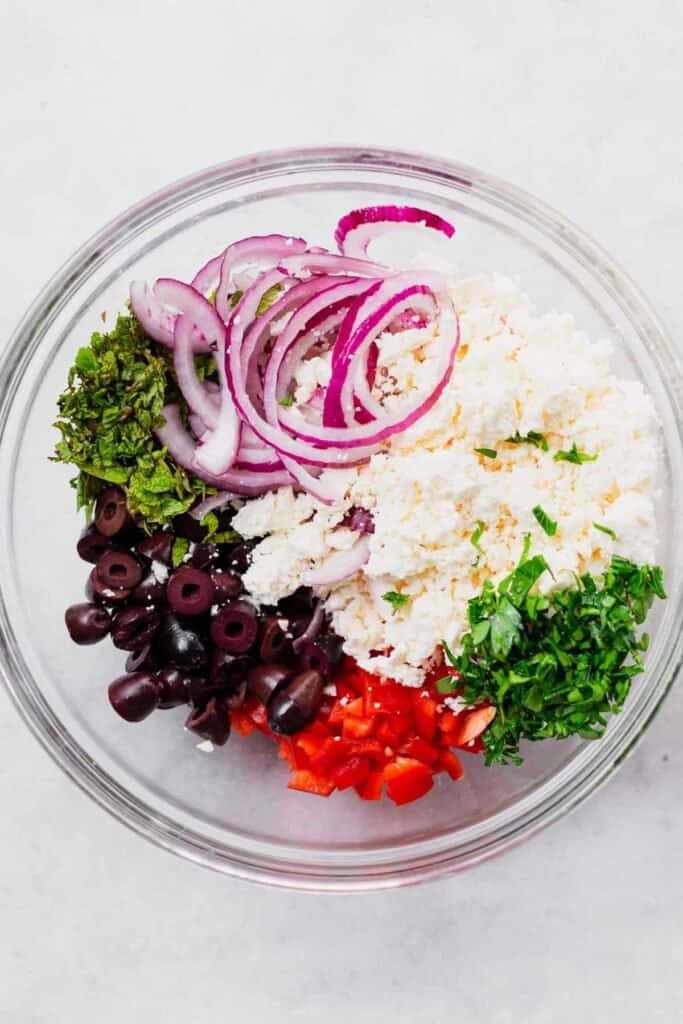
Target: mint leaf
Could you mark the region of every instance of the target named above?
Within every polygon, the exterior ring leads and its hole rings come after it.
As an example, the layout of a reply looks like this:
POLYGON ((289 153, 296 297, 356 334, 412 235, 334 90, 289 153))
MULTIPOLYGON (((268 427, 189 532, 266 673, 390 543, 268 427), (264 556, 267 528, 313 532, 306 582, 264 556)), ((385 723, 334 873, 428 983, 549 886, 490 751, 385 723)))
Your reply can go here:
POLYGON ((382 599, 391 605, 392 609, 392 614, 394 614, 411 600, 411 596, 394 591, 389 591, 382 595, 382 599))
POLYGON ((492 459, 497 459, 497 450, 489 448, 475 448, 474 451, 479 454, 485 457, 492 459))
POLYGON ((574 442, 570 450, 560 450, 555 453, 554 457, 554 461, 566 461, 578 465, 588 462, 597 461, 598 454, 592 455, 578 450, 574 442))
POLYGON ((554 536, 557 531, 558 523, 549 517, 539 504, 532 509, 532 513, 541 527, 548 536, 554 536))
POLYGON ((514 436, 506 438, 506 442, 514 445, 529 444, 546 452, 549 450, 549 445, 544 435, 534 431, 530 431, 527 435, 522 435, 517 431, 514 436))
POLYGON ((617 535, 614 530, 604 525, 594 522, 593 523, 594 528, 608 535, 615 541, 617 540, 617 535))

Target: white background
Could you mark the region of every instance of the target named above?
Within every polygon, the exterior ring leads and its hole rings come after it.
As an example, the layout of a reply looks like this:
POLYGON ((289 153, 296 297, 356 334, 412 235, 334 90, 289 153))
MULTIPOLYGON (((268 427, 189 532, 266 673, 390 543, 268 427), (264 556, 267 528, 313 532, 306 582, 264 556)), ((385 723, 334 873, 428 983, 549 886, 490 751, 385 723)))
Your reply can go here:
MULTIPOLYGON (((590 231, 636 278, 680 338, 683 257, 682 8, 675 0, 611 3, 589 0, 490 2, 486 0, 374 0, 175 3, 79 0, 40 4, 0 0, 0 344, 44 281, 81 241, 130 203, 189 171, 262 147, 344 142, 412 148, 470 162, 529 189, 590 231)), ((683 697, 679 687, 639 749, 608 787, 568 820, 503 859, 439 884, 370 897, 312 897, 248 887, 175 860, 125 831, 78 792, 41 752, 3 695, 0 700, 0 1022, 10 1024, 264 1021, 555 1024, 572 1021, 671 1024, 683 1018, 683 753, 683 697)))

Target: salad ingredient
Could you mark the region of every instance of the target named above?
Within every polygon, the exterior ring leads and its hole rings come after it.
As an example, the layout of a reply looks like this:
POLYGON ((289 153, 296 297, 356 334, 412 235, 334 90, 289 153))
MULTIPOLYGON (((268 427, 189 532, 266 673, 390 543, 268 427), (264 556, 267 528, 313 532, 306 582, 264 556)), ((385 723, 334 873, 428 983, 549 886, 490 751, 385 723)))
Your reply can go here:
POLYGON ((526 434, 522 436, 517 430, 514 435, 504 439, 507 443, 516 445, 525 444, 529 444, 546 452, 549 450, 548 441, 544 435, 536 431, 530 431, 526 434))
POLYGON ((144 605, 136 605, 132 604, 118 611, 114 617, 111 630, 112 640, 117 648, 128 651, 138 651, 142 646, 149 645, 158 631, 160 624, 160 616, 154 609, 144 605))
POLYGON ((251 669, 248 673, 246 679, 248 691, 263 704, 267 704, 270 699, 277 690, 293 676, 290 668, 284 665, 271 663, 259 665, 251 669))
POLYGON ((117 605, 126 603, 130 598, 133 592, 130 588, 111 587, 102 582, 97 574, 96 566, 91 572, 86 583, 85 590, 85 595, 88 601, 103 604, 117 605))
POLYGON ((382 600, 386 601, 391 607, 394 614, 410 601, 410 595, 401 593, 396 591, 388 591, 382 595, 382 600))
POLYGON ((261 624, 259 637, 258 654, 262 661, 268 663, 286 659, 291 652, 291 642, 280 624, 280 619, 276 616, 267 616, 261 624))
POLYGON ((193 566, 183 566, 172 573, 168 580, 166 591, 166 596, 169 606, 178 614, 192 617, 205 614, 213 604, 215 596, 215 589, 211 577, 205 572, 193 566))
POLYGON ((116 545, 112 538, 106 537, 99 532, 94 524, 91 524, 84 528, 79 538, 77 545, 77 552, 82 560, 95 564, 103 552, 110 549, 116 545))
POLYGON ((151 562, 155 562, 167 566, 171 564, 173 545, 173 535, 169 532, 159 531, 143 538, 136 546, 137 553, 151 562))
POLYGON ((560 450, 554 454, 554 461, 566 461, 578 465, 588 462, 597 461, 598 455, 596 454, 591 455, 585 452, 579 451, 575 443, 573 443, 571 449, 567 450, 560 450))
POLYGON ((343 642, 341 638, 332 634, 318 636, 316 640, 305 640, 301 643, 295 642, 295 649, 304 668, 320 672, 325 679, 331 679, 336 671, 341 661, 343 653, 343 642))
POLYGON ((219 610, 212 620, 211 625, 211 636, 214 643, 219 647, 233 654, 241 654, 250 650, 255 643, 258 635, 259 625, 256 611, 252 605, 245 601, 239 600, 229 603, 219 610))
POLYGON ((110 632, 111 622, 109 613, 99 605, 91 603, 83 603, 70 606, 65 613, 65 622, 71 639, 76 643, 82 645, 94 644, 102 639, 110 632))
POLYGON ((163 656, 179 668, 189 672, 197 671, 207 664, 208 658, 207 646, 199 633, 185 625, 172 613, 168 612, 163 617, 159 637, 159 647, 163 656))
POLYGON ((186 729, 192 731, 217 746, 223 746, 229 738, 231 722, 228 698, 216 696, 210 698, 204 706, 192 710, 185 724, 186 729))
POLYGON ((126 503, 125 493, 118 487, 106 487, 98 496, 95 507, 95 524, 100 534, 106 537, 112 537, 120 532, 131 522, 126 503))
POLYGON ((462 678, 464 700, 469 704, 487 701, 499 714, 484 734, 487 763, 519 763, 519 741, 576 736, 593 739, 604 735, 607 714, 620 711, 629 692, 632 677, 642 671, 641 652, 647 648, 647 635, 638 638, 637 627, 643 622, 655 596, 665 598, 661 568, 638 565, 615 555, 601 578, 583 574, 573 585, 555 589, 546 596, 532 592, 533 585, 548 568, 541 555, 524 561, 495 588, 488 580, 479 596, 469 601, 469 632, 463 637, 461 654, 455 657, 446 645, 446 656, 462 678))
MULTIPOLYGON (((295 589, 304 574, 320 566, 347 541, 344 516, 358 506, 372 513, 374 532, 368 535, 370 558, 351 579, 320 589, 335 633, 344 637, 345 651, 371 672, 419 687, 443 636, 457 650, 467 625, 467 602, 479 593, 485 578, 496 584, 516 567, 523 534, 533 532, 535 547, 552 569, 538 581, 543 593, 576 574, 600 575, 615 553, 641 565, 654 562, 657 537, 653 485, 659 459, 659 429, 652 402, 637 382, 619 380, 610 372, 608 343, 590 342, 567 315, 536 316, 514 283, 495 274, 458 282, 451 289, 460 324, 462 344, 454 372, 438 403, 414 427, 396 436, 365 465, 323 472, 321 479, 339 480, 340 506, 321 509, 309 496, 285 490, 245 503, 232 522, 241 535, 258 540, 244 581, 247 593, 261 605, 273 604, 295 589), (600 452, 599 460, 580 466, 550 458, 536 443, 505 444, 514 434, 544 436, 552 449, 600 452), (538 504, 559 524, 554 537, 540 530, 531 510, 538 504), (472 532, 479 519, 487 524, 478 564, 473 566, 472 532), (382 595, 391 590, 412 598, 395 616, 382 595), (498 451, 496 460, 481 457, 473 449, 484 446, 498 451), (617 541, 593 528, 593 522, 603 523, 617 534, 617 541)), ((378 336, 378 382, 387 405, 401 402, 401 392, 433 379, 429 363, 438 338, 432 326, 378 336)))
POLYGON ((302 730, 314 716, 321 700, 323 688, 323 676, 316 671, 308 670, 297 675, 274 694, 268 702, 268 726, 274 732, 280 735, 291 735, 302 730))
POLYGON ((133 555, 124 551, 110 550, 104 552, 97 561, 94 572, 100 582, 106 587, 114 589, 132 589, 140 583, 143 573, 141 564, 133 555))
POLYGON ((545 533, 550 537, 554 536, 556 534, 558 525, 556 521, 551 518, 543 509, 540 505, 536 505, 532 510, 532 514, 545 533))
POLYGON ((388 230, 402 224, 420 225, 438 231, 450 239, 454 233, 454 227, 442 218, 432 212, 412 207, 385 205, 365 208, 351 211, 341 218, 335 231, 335 239, 341 252, 346 256, 366 258, 368 245, 374 239, 388 230))
POLYGON ((493 449, 484 447, 474 448, 475 452, 485 457, 492 459, 496 459, 498 454, 496 449, 493 449))
POLYGON ((618 539, 615 531, 605 525, 594 522, 593 524, 594 528, 610 537, 615 541, 618 539))
POLYGON ((119 677, 110 684, 108 693, 110 702, 114 710, 128 722, 140 722, 155 710, 159 703, 159 687, 153 675, 147 672, 136 672, 119 677))
POLYGON ((212 568, 210 571, 210 576, 214 589, 214 597, 217 603, 223 603, 234 599, 238 597, 242 591, 242 582, 240 577, 237 573, 224 570, 220 568, 212 568))
POLYGON ((107 334, 93 333, 89 347, 81 348, 69 373, 67 390, 58 398, 59 417, 55 424, 62 436, 55 449, 54 460, 76 465, 80 475, 72 482, 77 490, 79 507, 90 508, 105 484, 112 483, 124 489, 128 511, 150 526, 165 524, 211 492, 205 483, 177 466, 171 466, 156 443, 153 430, 163 424, 162 409, 175 391, 171 365, 165 356, 155 352, 138 320, 132 316, 119 316, 113 330, 107 334))

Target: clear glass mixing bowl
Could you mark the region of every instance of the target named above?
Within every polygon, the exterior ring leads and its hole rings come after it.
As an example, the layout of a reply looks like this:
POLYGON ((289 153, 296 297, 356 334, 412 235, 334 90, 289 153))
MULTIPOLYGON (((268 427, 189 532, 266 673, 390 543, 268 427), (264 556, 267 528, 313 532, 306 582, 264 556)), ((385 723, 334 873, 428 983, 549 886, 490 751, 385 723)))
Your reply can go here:
POLYGON ((347 891, 389 887, 432 878, 467 867, 500 853, 572 809, 608 777, 641 736, 671 686, 681 662, 683 533, 680 529, 682 484, 682 375, 676 352, 653 311, 627 276, 599 247, 561 216, 515 188, 468 167, 407 153, 357 149, 323 149, 266 153, 230 162, 178 182, 127 211, 80 248, 37 298, 7 346, 0 372, 0 672, 23 718, 54 759, 83 790, 124 823, 165 848, 209 867, 251 880, 304 889, 347 891), (86 569, 74 550, 80 526, 66 468, 46 462, 54 441, 55 403, 78 345, 125 304, 130 278, 184 277, 237 236, 282 231, 332 246, 332 230, 340 214, 353 207, 381 202, 410 203, 434 209, 458 225, 453 255, 463 274, 494 270, 519 278, 539 309, 569 310, 592 337, 608 335, 616 345, 619 372, 642 379, 653 396, 663 423, 664 455, 659 507, 661 552, 670 599, 654 612, 646 673, 639 677, 627 706, 600 743, 546 743, 529 747, 523 767, 486 769, 476 757, 466 757, 466 777, 458 786, 443 779, 425 799, 406 807, 361 802, 350 792, 326 801, 287 791, 285 769, 267 738, 235 739, 209 756, 197 751, 182 727, 183 709, 157 714, 138 726, 126 725, 109 710, 105 685, 121 671, 122 655, 109 645, 79 649, 70 642, 63 625, 63 608, 81 598, 86 569))

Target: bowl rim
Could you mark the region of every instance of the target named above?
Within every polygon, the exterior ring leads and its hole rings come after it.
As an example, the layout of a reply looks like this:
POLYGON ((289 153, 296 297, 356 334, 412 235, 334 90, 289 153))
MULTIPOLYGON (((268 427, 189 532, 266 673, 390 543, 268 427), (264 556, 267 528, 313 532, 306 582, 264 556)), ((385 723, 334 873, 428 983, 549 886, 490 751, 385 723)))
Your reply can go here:
MULTIPOLYGON (((223 873, 256 882, 301 890, 343 892, 376 890, 430 880, 479 864, 522 842, 576 807, 608 779, 645 732, 671 688, 683 662, 683 634, 680 630, 640 717, 622 731, 614 730, 601 741, 602 758, 567 773, 566 788, 557 785, 545 799, 521 800, 503 827, 499 821, 495 838, 485 834, 465 848, 422 842, 410 844, 410 856, 402 856, 400 843, 387 848, 399 858, 380 857, 372 865, 326 859, 310 864, 285 846, 268 853, 268 844, 256 842, 248 853, 226 842, 213 842, 151 809, 98 767, 75 742, 38 691, 31 695, 21 681, 22 670, 7 633, 8 618, 0 585, 0 676, 15 706, 37 740, 59 766, 92 799, 129 828, 170 852, 223 873)), ((15 394, 42 336, 33 337, 37 322, 46 330, 66 303, 101 263, 126 240, 167 212, 216 191, 287 171, 366 170, 402 174, 452 187, 472 189, 477 195, 524 218, 578 260, 587 264, 647 341, 672 408, 683 408, 683 372, 678 352, 654 310, 625 271, 583 231, 545 203, 505 181, 458 162, 400 150, 348 146, 280 149, 251 154, 215 165, 175 181, 128 208, 83 243, 44 286, 15 329, 0 356, 0 436, 2 440, 15 394)), ((676 420, 679 436, 683 433, 680 417, 676 420)), ((681 621, 680 599, 676 621, 681 621)))

